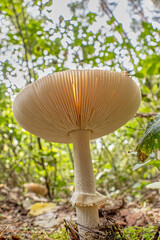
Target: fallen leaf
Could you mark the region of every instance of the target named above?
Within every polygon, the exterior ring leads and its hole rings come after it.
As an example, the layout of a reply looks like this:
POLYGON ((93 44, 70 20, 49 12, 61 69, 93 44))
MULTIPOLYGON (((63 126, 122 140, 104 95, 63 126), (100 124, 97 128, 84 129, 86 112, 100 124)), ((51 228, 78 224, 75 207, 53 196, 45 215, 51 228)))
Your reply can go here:
POLYGON ((133 212, 129 214, 126 216, 126 219, 128 226, 134 226, 136 224, 138 226, 142 224, 142 220, 144 223, 144 220, 143 213, 139 212, 135 213, 133 212))
POLYGON ((0 235, 0 240, 7 240, 5 237, 1 236, 0 235))
POLYGON ((149 184, 145 187, 155 189, 160 189, 160 182, 155 182, 150 184, 149 184))
POLYGON ((33 205, 32 206, 28 214, 30 215, 37 216, 38 216, 45 213, 50 211, 55 208, 56 204, 52 203, 37 203, 33 205))
POLYGON ((55 213, 51 212, 50 213, 42 214, 44 215, 37 216, 34 222, 34 225, 37 225, 41 227, 47 228, 51 228, 55 226, 59 225, 60 221, 59 222, 59 217, 58 219, 56 215, 55 217, 55 213))
POLYGON ((16 235, 12 235, 12 240, 21 240, 21 238, 20 237, 16 235))

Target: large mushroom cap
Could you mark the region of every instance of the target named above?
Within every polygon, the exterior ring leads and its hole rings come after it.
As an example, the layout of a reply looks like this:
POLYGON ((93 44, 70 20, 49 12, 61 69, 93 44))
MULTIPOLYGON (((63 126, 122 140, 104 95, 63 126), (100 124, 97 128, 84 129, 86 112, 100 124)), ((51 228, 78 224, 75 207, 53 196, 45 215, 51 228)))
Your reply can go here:
POLYGON ((138 86, 131 78, 120 73, 102 70, 69 70, 52 74, 44 77, 29 85, 20 92, 15 99, 13 105, 13 113, 18 123, 25 129, 33 134, 46 140, 61 143, 70 143, 71 139, 69 133, 76 130, 83 129, 91 130, 91 139, 93 139, 109 134, 123 125, 136 113, 140 104, 141 96, 138 86))

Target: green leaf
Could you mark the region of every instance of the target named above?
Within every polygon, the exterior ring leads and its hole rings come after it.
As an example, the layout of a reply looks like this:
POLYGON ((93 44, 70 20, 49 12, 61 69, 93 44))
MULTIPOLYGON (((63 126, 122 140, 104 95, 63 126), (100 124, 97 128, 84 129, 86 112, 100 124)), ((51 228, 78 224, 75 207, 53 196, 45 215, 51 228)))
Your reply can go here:
POLYGON ((52 5, 52 0, 50 0, 46 2, 45 5, 45 6, 49 6, 48 7, 52 5))
POLYGON ((149 156, 149 154, 156 150, 160 150, 160 114, 158 114, 152 121, 148 122, 147 127, 145 131, 144 135, 141 139, 137 147, 138 154, 138 158, 143 161, 144 159, 145 161, 146 157, 143 159, 142 155, 145 154, 143 155, 149 156))
POLYGON ((141 72, 136 72, 134 75, 135 77, 140 78, 144 78, 144 74, 141 72))
POLYGON ((109 21, 107 21, 108 26, 109 25, 112 25, 115 20, 114 16, 113 18, 112 16, 109 21))
POLYGON ((98 16, 94 13, 91 12, 87 14, 87 20, 89 24, 94 24, 92 23, 96 21, 96 16, 98 16))
POLYGON ((136 170, 144 166, 150 165, 157 168, 159 171, 160 169, 160 160, 149 160, 141 164, 136 164, 133 168, 133 170, 136 170))
POLYGON ((115 28, 114 30, 119 32, 120 33, 124 32, 123 31, 123 29, 122 24, 119 23, 115 28))
POLYGON ((160 171, 160 160, 152 160, 147 164, 152 166, 155 167, 160 171))
POLYGON ((149 159, 148 161, 141 164, 136 164, 133 168, 133 170, 136 170, 146 165, 149 165, 147 164, 151 161, 149 159))
POLYGON ((150 184, 149 184, 145 187, 155 189, 160 189, 160 182, 155 182, 150 184))

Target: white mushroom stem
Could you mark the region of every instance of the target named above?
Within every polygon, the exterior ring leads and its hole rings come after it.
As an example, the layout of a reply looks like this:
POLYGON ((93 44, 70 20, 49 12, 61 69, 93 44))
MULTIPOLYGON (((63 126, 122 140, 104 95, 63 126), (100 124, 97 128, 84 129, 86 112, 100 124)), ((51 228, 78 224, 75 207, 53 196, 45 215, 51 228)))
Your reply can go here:
POLYGON ((78 130, 70 133, 70 135, 72 139, 74 151, 74 161, 75 183, 75 195, 79 197, 81 202, 80 204, 76 202, 74 204, 76 205, 77 217, 77 221, 78 223, 90 228, 94 228, 98 226, 99 223, 98 210, 97 202, 92 201, 92 203, 88 203, 86 202, 86 198, 90 198, 90 196, 96 198, 96 192, 94 175, 91 157, 89 145, 89 137, 91 132, 88 130, 78 130))

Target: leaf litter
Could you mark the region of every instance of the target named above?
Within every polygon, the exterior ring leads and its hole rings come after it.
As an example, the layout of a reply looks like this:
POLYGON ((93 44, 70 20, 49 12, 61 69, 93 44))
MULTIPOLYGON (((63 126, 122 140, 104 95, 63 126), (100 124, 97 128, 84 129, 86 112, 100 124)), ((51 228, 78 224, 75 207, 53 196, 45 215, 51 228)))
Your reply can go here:
MULTIPOLYGON (((65 225, 66 229, 71 240, 75 240, 80 239, 77 227, 78 224, 73 224, 76 220, 75 210, 68 201, 61 203, 50 203, 48 199, 40 197, 35 194, 24 193, 20 188, 13 189, 0 185, 0 240, 17 240, 46 239, 44 240, 50 239, 47 234, 53 233, 63 226, 65 225), (36 209, 36 214, 30 214, 32 209, 36 209), (31 239, 33 233, 36 233, 36 237, 31 239), (28 200, 29 205, 25 204, 28 200)), ((132 202, 128 204, 126 203, 124 198, 118 199, 109 199, 106 205, 102 205, 99 210, 100 224, 100 229, 88 229, 89 235, 96 234, 97 239, 116 239, 115 234, 119 233, 120 239, 125 239, 123 236, 123 229, 129 226, 145 226, 151 224, 157 224, 159 227, 160 211, 160 201, 156 190, 152 191, 152 195, 150 191, 145 197, 145 202, 149 201, 145 208, 141 203, 132 202)), ((159 228, 156 230, 154 240, 158 239, 159 235, 159 228)))

